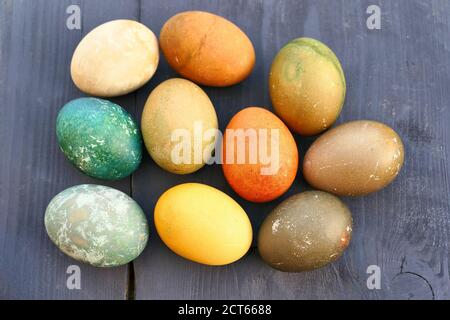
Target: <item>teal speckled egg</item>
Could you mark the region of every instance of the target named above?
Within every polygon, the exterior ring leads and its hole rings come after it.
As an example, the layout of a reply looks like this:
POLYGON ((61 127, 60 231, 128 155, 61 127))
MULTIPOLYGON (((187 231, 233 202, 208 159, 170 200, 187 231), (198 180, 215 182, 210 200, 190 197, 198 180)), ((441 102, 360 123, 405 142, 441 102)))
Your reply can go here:
POLYGON ((57 118, 56 129, 59 146, 69 160, 84 173, 96 178, 114 180, 123 178, 135 171, 141 162, 142 154, 142 139, 138 126, 130 114, 118 105, 106 100, 95 98, 81 98, 70 101, 60 111, 57 118))
POLYGON ((109 187, 89 184, 84 184, 71 187, 61 192, 50 201, 45 213, 45 227, 50 238, 60 250, 75 259, 99 267, 110 267, 123 265, 137 258, 144 249, 147 242, 149 229, 145 215, 139 205, 125 193, 109 187))

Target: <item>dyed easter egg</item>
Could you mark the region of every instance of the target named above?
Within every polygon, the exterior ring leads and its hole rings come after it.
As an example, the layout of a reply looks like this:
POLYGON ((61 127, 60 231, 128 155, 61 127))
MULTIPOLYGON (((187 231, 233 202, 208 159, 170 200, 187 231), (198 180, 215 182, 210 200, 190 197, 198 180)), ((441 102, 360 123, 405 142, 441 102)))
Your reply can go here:
POLYGON ((161 49, 170 66, 182 76, 200 84, 220 87, 233 85, 245 79, 253 69, 255 62, 255 52, 251 41, 241 29, 231 22, 224 18, 211 13, 199 11, 186 11, 178 14, 170 18, 163 26, 160 33, 160 43, 161 49))
POLYGON ((289 130, 280 119, 268 110, 257 107, 249 107, 240 111, 232 118, 227 127, 223 138, 222 159, 222 167, 226 179, 235 192, 245 199, 254 202, 265 202, 273 200, 285 193, 294 181, 298 167, 298 152, 295 140, 289 130))
POLYGON ((111 267, 123 265, 137 258, 144 249, 148 239, 148 225, 145 215, 137 203, 123 192, 105 186, 86 184, 74 186, 63 191, 52 199, 45 212, 45 226, 49 237, 60 250, 74 259, 100 267, 111 267))
POLYGON ((178 174, 187 174, 197 171, 211 159, 215 146, 218 124, 217 116, 214 107, 206 93, 199 86, 188 80, 175 78, 163 82, 154 89, 149 96, 144 108, 141 121, 142 134, 147 150, 154 161, 162 168, 170 172, 178 174))
POLYGON ((94 98, 79 98, 69 102, 59 112, 56 123, 57 138, 60 148, 68 159, 79 169, 90 176, 97 178, 112 180, 120 179, 129 175, 139 166, 142 156, 142 141, 138 126, 130 114, 118 105, 106 100, 94 98))
POLYGON ((269 85, 271 100, 276 113, 292 130, 303 135, 315 135, 327 129, 335 122, 341 111, 345 99, 346 89, 345 76, 339 61, 333 51, 320 41, 308 38, 298 38, 290 42, 279 51, 272 64, 270 72, 269 85))
POLYGON ((173 251, 184 258, 203 264, 212 265, 223 265, 231 263, 241 258, 249 250, 252 240, 252 227, 247 215, 237 202, 227 195, 219 190, 203 184, 193 183, 186 183, 171 188, 162 194, 157 202, 154 213, 155 224, 158 233, 163 242, 173 251))
POLYGON ((292 196, 284 201, 273 210, 266 218, 260 228, 258 239, 258 249, 263 260, 271 266, 281 271, 294 272, 307 271, 322 267, 338 259, 343 253, 349 244, 352 232, 352 216, 346 205, 335 196, 321 191, 309 191, 292 196))
POLYGON ((157 68, 159 60, 159 52, 157 39, 153 32, 141 23, 130 20, 115 20, 103 24, 90 31, 80 42, 74 52, 71 64, 71 75, 75 85, 82 91, 93 96, 110 97, 124 95, 137 89, 146 83, 153 75, 157 68))
POLYGON ((318 189, 342 196, 354 196, 367 194, 380 190, 392 182, 400 172, 404 161, 404 148, 401 138, 393 129, 381 123, 375 121, 362 120, 344 123, 323 134, 309 148, 305 156, 303 166, 303 174, 308 183, 318 189))

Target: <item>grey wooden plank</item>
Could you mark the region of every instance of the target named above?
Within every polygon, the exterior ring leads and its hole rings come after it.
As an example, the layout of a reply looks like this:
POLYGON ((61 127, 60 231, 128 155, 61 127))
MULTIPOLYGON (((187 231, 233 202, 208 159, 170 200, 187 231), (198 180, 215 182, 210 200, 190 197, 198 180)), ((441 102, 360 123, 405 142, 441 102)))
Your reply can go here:
MULTIPOLYGON (((58 148, 55 133, 56 114, 65 102, 82 95, 75 87, 70 78, 70 60, 75 47, 84 34, 99 24, 115 18, 138 19, 139 10, 138 1, 69 1, 53 0, 49 1, 1 0, 0 5, 0 101, 0 154, 0 276, 0 298, 41 299, 124 299, 127 288, 127 267, 100 269, 76 262, 59 251, 47 237, 43 223, 44 210, 52 197, 69 186, 84 183, 95 183, 108 185, 129 193, 131 178, 116 182, 108 182, 92 179, 82 174, 70 165, 58 148), (80 5, 82 14, 82 30, 67 30, 66 25, 66 8, 72 4, 80 5), (74 264, 81 267, 81 290, 67 290, 67 267, 74 264)), ((134 111, 134 95, 114 100, 130 111, 134 111)))
MULTIPOLYGON (((211 11, 226 17, 238 24, 249 35, 255 46, 258 60, 255 69, 246 82, 230 88, 205 88, 217 109, 221 130, 236 112, 248 105, 270 106, 267 88, 267 78, 271 60, 282 45, 295 37, 312 36, 325 42, 336 52, 344 67, 348 84, 348 96, 338 123, 356 119, 375 119, 391 125, 402 136, 406 149, 406 161, 402 172, 396 181, 381 192, 365 197, 343 199, 352 210, 354 218, 354 235, 350 247, 339 261, 323 269, 301 274, 287 274, 272 270, 264 265, 253 248, 249 255, 233 265, 217 268, 198 265, 177 257, 164 246, 153 231, 147 250, 135 263, 137 299, 184 298, 204 299, 213 298, 346 299, 424 298, 450 299, 449 260, 449 214, 448 143, 450 137, 448 105, 450 94, 448 87, 450 71, 449 50, 450 20, 450 4, 444 0, 424 1, 414 0, 378 1, 382 16, 381 30, 366 29, 367 8, 371 2, 366 0, 314 1, 237 1, 176 0, 164 2, 142 2, 141 21, 157 33, 167 18, 180 11, 197 9, 211 11), (366 286, 368 265, 378 265, 381 270, 381 290, 369 290, 366 286)), ((218 187, 234 197, 249 213, 256 234, 262 220, 274 206, 287 196, 309 188, 299 173, 294 185, 283 198, 264 205, 251 204, 237 197, 227 185, 218 166, 210 166, 192 175, 182 177, 163 172, 148 156, 133 179, 133 195, 145 209, 151 222, 153 208, 159 195, 170 186, 189 181, 203 182, 218 187)), ((157 74, 137 95, 137 106, 139 114, 151 89, 165 79, 176 76, 162 58, 157 74)), ((301 158, 313 139, 296 137, 301 158)))
MULTIPOLYGON (((394 184, 381 192, 364 198, 344 199, 354 212, 355 232, 351 246, 343 258, 327 268, 304 274, 284 274, 266 267, 259 259, 255 250, 236 264, 219 268, 200 266, 177 257, 164 247, 154 232, 146 252, 135 262, 137 298, 393 298, 450 298, 448 253, 449 227, 448 140, 450 136, 448 107, 449 49, 449 3, 443 0, 424 3, 417 1, 381 1, 382 31, 368 31, 365 27, 367 1, 218 1, 214 2, 196 1, 146 2, 142 4, 142 21, 157 33, 165 20, 176 12, 189 9, 201 9, 216 12, 238 23, 251 37, 257 51, 257 66, 250 78, 238 86, 223 89, 205 88, 217 107, 222 130, 234 113, 249 104, 270 106, 267 91, 267 75, 272 57, 285 42, 300 35, 317 37, 330 45, 341 59, 349 82, 347 102, 339 122, 362 118, 381 120, 393 126, 404 139, 408 156, 402 174, 394 184), (369 264, 380 265, 382 272, 382 291, 368 291, 365 284, 369 264), (241 13, 251 12, 252 20, 241 13)), ((0 298, 123 298, 126 285, 126 268, 101 270, 82 265, 82 291, 70 291, 65 288, 67 266, 75 262, 59 252, 46 237, 42 223, 43 211, 51 197, 70 185, 86 182, 108 184, 129 193, 129 182, 107 183, 85 177, 72 168, 57 149, 53 126, 57 111, 63 103, 80 95, 69 80, 68 65, 72 52, 82 33, 64 29, 66 6, 73 1, 4 1, 0 2, 0 138, 1 161, 0 174, 0 298)), ((280 200, 264 205, 249 204, 235 196, 226 184, 219 167, 208 167, 193 175, 181 177, 162 172, 148 157, 133 178, 133 194, 151 218, 155 200, 168 187, 186 181, 199 181, 219 187, 235 197, 250 214, 255 231, 264 217, 280 200)), ((83 15, 83 34, 99 23, 119 17, 139 19, 138 1, 85 1, 81 3, 83 15)), ((113 100, 139 116, 150 89, 174 74, 163 60, 155 78, 137 94, 137 108, 132 95, 113 100)), ((308 188, 299 173, 296 184, 288 195, 308 188)), ((312 139, 296 138, 302 156, 312 139)))

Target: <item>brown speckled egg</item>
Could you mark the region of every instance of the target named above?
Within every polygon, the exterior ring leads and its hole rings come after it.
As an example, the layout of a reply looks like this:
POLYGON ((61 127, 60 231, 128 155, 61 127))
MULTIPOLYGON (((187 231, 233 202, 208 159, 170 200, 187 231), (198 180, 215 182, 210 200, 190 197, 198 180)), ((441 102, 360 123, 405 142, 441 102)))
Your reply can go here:
POLYGON ((313 143, 305 155, 303 166, 303 173, 305 178, 314 188, 326 191, 337 195, 350 196, 363 195, 380 190, 393 181, 400 171, 404 161, 404 148, 401 139, 393 129, 379 122, 364 120, 345 123, 334 128, 324 134, 313 143))
POLYGON ((344 203, 331 194, 320 191, 307 191, 290 197, 275 208, 264 221, 259 231, 258 244, 259 253, 264 261, 272 267, 285 272, 298 272, 311 270, 322 267, 338 259, 342 254, 349 244, 352 232, 352 219, 350 211, 344 203))

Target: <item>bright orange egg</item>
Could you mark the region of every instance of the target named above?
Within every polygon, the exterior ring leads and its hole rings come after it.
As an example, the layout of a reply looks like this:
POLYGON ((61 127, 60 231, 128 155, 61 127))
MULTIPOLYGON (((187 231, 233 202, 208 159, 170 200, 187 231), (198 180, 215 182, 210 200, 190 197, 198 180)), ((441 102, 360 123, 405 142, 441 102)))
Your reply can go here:
POLYGON ((222 160, 222 167, 226 179, 235 192, 245 199, 254 202, 266 202, 277 198, 287 191, 294 181, 298 167, 298 151, 295 140, 286 125, 275 115, 266 109, 258 107, 248 107, 237 113, 231 120, 227 127, 223 137, 222 160))

